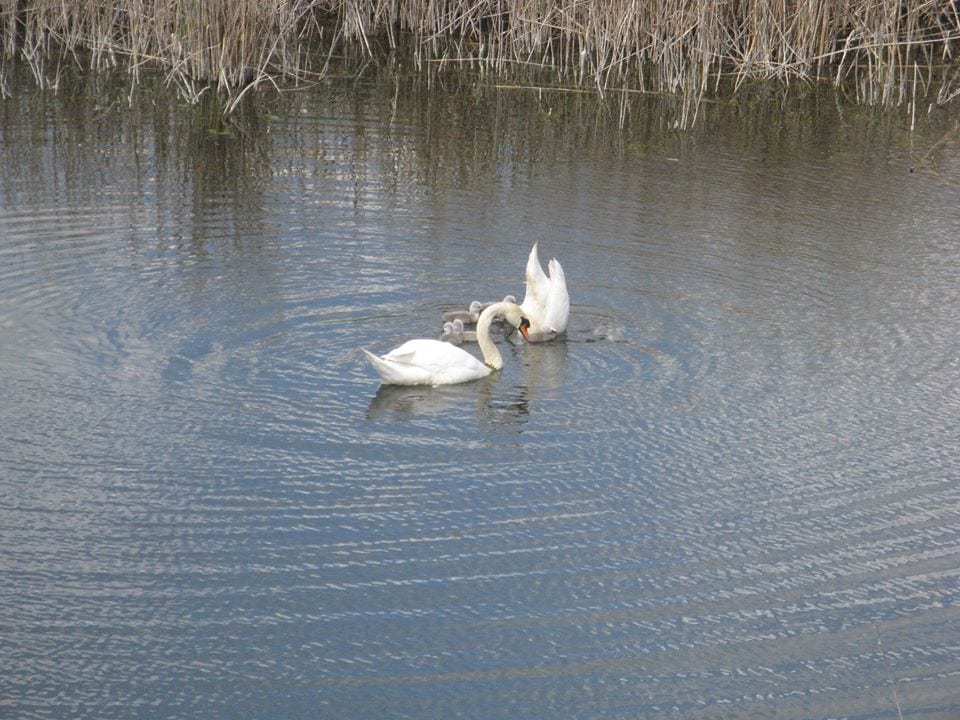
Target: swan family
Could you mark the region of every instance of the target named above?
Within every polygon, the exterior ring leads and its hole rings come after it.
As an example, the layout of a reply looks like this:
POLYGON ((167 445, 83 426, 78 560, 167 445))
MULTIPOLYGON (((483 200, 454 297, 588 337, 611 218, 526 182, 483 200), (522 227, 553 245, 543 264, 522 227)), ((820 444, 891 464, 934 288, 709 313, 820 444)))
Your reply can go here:
POLYGON ((461 383, 484 377, 503 367, 502 356, 491 336, 491 326, 497 319, 505 322, 509 327, 518 329, 527 342, 546 342, 554 339, 566 332, 570 306, 564 271, 556 258, 548 262, 548 272, 544 272, 538 257, 538 248, 536 242, 530 251, 525 270, 526 291, 523 302, 517 306, 514 296, 508 295, 503 300, 485 304, 473 300, 466 311, 453 311, 443 314, 444 326, 440 339, 412 339, 382 356, 362 350, 385 384, 410 385, 441 385, 461 383), (476 339, 483 358, 482 362, 458 345, 470 338, 463 326, 476 323, 476 339))

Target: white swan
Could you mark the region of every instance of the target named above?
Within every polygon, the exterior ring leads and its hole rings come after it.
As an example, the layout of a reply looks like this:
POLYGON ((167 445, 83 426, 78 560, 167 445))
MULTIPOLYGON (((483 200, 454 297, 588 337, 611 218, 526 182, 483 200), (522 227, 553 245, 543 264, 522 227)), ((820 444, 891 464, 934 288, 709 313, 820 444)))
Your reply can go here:
POLYGON ((463 349, 449 343, 431 339, 413 339, 382 356, 378 356, 364 349, 367 358, 386 384, 411 385, 439 385, 460 383, 480 378, 502 368, 502 356, 490 336, 490 325, 495 317, 501 317, 514 326, 526 337, 529 322, 516 304, 501 302, 489 307, 482 313, 478 322, 477 335, 484 362, 480 361, 463 349))
POLYGON ((445 322, 449 321, 451 322, 458 319, 465 324, 473 324, 478 322, 480 315, 484 309, 483 304, 479 301, 475 300, 470 303, 468 311, 459 310, 444 312, 441 319, 445 322))
POLYGON ((544 272, 539 262, 536 242, 529 254, 525 272, 526 282, 526 291, 524 299, 520 306, 524 316, 529 320, 530 324, 528 341, 533 342, 544 342, 552 339, 565 332, 568 324, 570 303, 563 269, 557 259, 551 259, 548 264, 549 278, 544 272))

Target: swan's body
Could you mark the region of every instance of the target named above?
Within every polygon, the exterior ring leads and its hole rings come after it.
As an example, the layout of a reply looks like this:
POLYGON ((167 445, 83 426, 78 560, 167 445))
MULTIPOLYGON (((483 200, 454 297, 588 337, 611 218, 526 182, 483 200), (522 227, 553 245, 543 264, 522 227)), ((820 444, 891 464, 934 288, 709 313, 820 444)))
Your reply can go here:
POLYGON ((467 310, 459 310, 444 312, 441 319, 445 322, 451 322, 458 319, 465 324, 473 324, 477 323, 482 312, 485 308, 481 302, 476 300, 471 302, 467 310))
POLYGON ((570 303, 563 270, 557 259, 551 259, 548 264, 549 276, 545 274, 538 259, 537 244, 535 243, 529 255, 525 271, 526 283, 526 291, 524 299, 520 306, 524 316, 530 321, 528 341, 533 342, 544 342, 552 339, 565 332, 568 324, 570 303))
POLYGON ((523 316, 519 307, 512 303, 500 302, 490 306, 480 316, 477 328, 477 338, 483 357, 483 362, 461 348, 447 342, 431 339, 413 339, 382 356, 377 356, 364 349, 368 359, 386 384, 413 385, 439 385, 460 383, 481 378, 502 367, 502 356, 490 336, 490 325, 495 317, 502 317, 526 336, 529 321, 523 316))

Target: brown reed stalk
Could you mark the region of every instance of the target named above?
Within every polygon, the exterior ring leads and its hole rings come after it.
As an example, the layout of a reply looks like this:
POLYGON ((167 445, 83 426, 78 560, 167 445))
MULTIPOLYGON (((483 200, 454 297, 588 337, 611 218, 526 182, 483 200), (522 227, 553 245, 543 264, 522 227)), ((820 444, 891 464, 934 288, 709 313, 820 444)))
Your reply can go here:
POLYGON ((66 63, 93 70, 120 66, 130 72, 135 81, 144 69, 159 70, 191 100, 195 100, 210 87, 231 98, 253 85, 275 78, 299 79, 303 72, 303 39, 299 35, 315 5, 310 2, 264 2, 260 0, 27 0, 0 0, 0 32, 4 39, 0 61, 0 76, 6 63, 16 58, 28 63, 39 83, 52 86, 66 63))
POLYGON ((932 91, 938 99, 955 99, 959 81, 956 56, 960 41, 960 0, 0 0, 0 90, 4 89, 5 66, 15 58, 27 62, 40 82, 54 85, 65 64, 88 68, 123 67, 136 79, 144 68, 160 71, 191 100, 211 89, 225 95, 228 110, 255 86, 302 80, 308 73, 323 72, 333 49, 340 42, 374 58, 382 48, 406 53, 418 67, 455 64, 498 75, 527 71, 552 74, 554 85, 595 88, 601 94, 612 88, 679 94, 695 116, 696 106, 727 77, 737 86, 755 78, 789 83, 827 80, 852 87, 860 101, 886 106, 913 102, 932 91))

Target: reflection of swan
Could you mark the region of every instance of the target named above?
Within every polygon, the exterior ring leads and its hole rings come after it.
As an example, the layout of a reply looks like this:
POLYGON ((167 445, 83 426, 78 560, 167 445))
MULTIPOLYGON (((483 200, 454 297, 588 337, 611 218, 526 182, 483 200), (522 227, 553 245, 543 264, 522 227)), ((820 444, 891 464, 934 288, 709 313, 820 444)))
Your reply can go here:
POLYGON ((568 366, 571 349, 582 347, 575 343, 560 342, 558 343, 544 343, 532 344, 523 351, 521 373, 521 384, 528 402, 534 403, 540 397, 553 395, 558 391, 563 392, 568 385, 568 366))
MULTIPOLYGON (((491 375, 481 379, 468 386, 463 384, 434 387, 380 384, 367 409, 367 418, 401 417, 415 415, 423 416, 440 415, 452 412, 461 412, 473 402, 478 403, 477 410, 483 414, 490 401, 490 397, 497 379, 491 375)), ((445 442, 438 440, 438 444, 445 442)))
POLYGON ((509 323, 518 328, 525 337, 530 323, 522 314, 518 306, 511 303, 499 302, 489 307, 482 313, 477 326, 477 335, 484 362, 480 361, 464 350, 449 343, 431 339, 414 339, 407 342, 383 356, 377 356, 364 349, 368 359, 385 383, 405 385, 434 385, 453 384, 481 378, 502 367, 502 356, 490 336, 490 325, 495 317, 502 317, 509 323))
POLYGON ((550 340, 565 332, 569 318, 569 298, 563 270, 556 258, 549 261, 549 278, 544 272, 539 262, 536 242, 529 255, 525 271, 526 283, 526 293, 521 306, 524 316, 530 320, 529 342, 542 342, 550 340))
MULTIPOLYGON (((459 318, 443 324, 443 331, 439 339, 443 341, 451 343, 455 345, 459 345, 465 342, 478 342, 478 337, 476 331, 465 330, 463 322, 459 318)), ((512 328, 512 326, 506 326, 512 328)))
POLYGON ((483 305, 480 301, 475 300, 470 303, 468 311, 459 310, 444 312, 442 316, 442 321, 453 321, 458 319, 465 324, 473 324, 478 322, 481 312, 485 309, 483 305))

